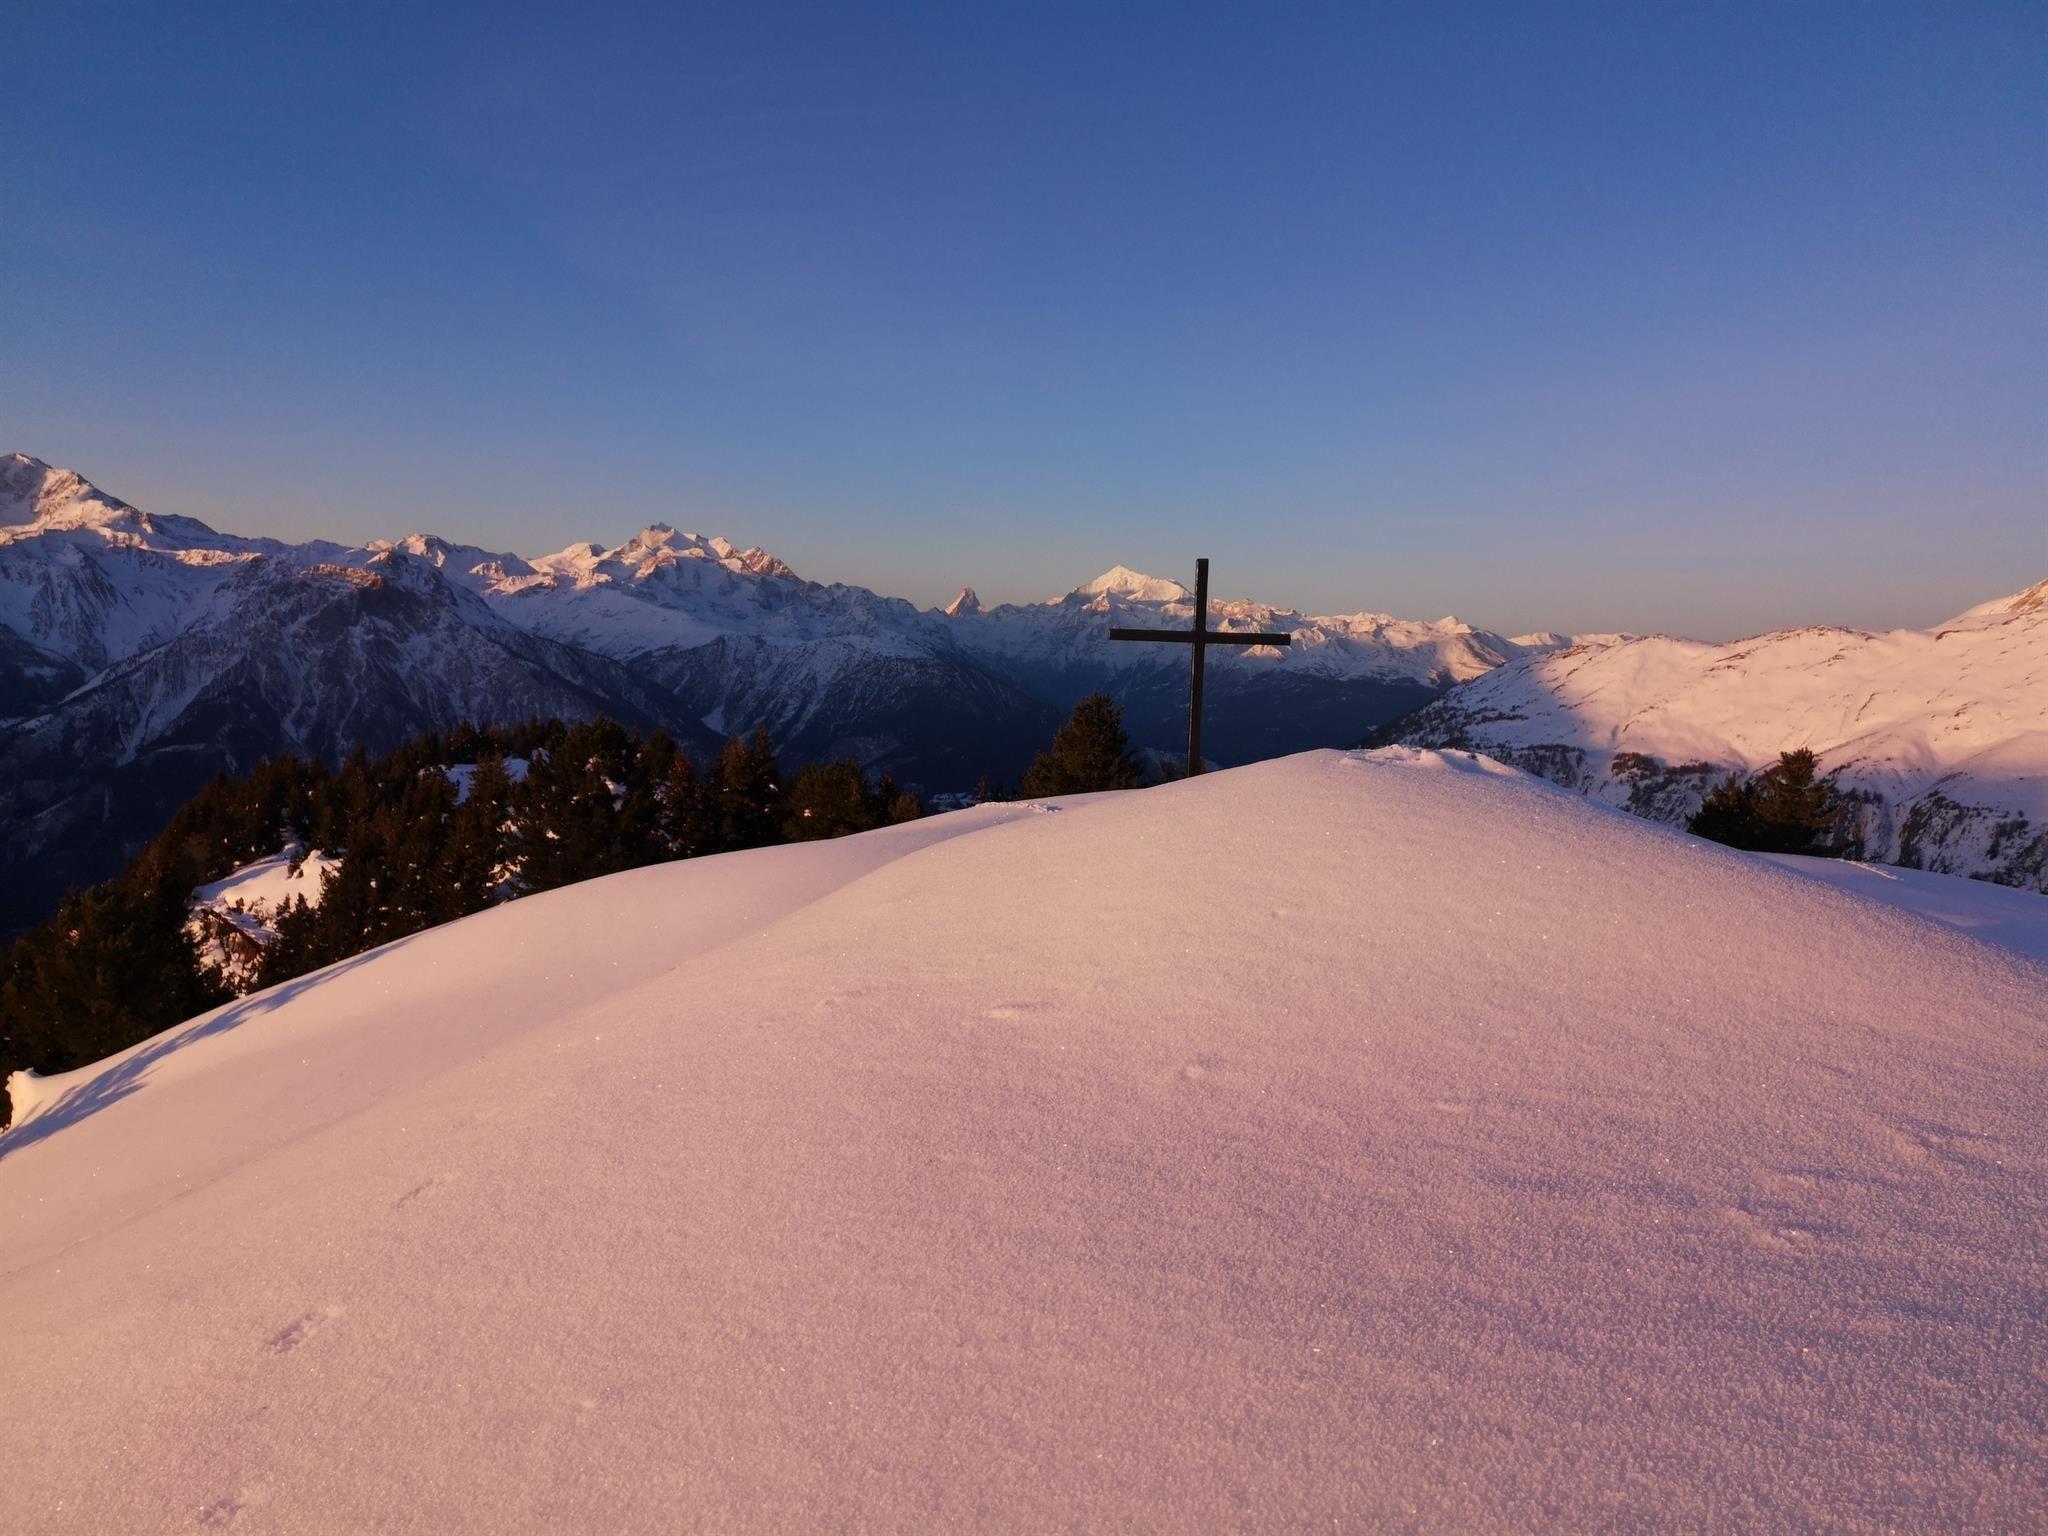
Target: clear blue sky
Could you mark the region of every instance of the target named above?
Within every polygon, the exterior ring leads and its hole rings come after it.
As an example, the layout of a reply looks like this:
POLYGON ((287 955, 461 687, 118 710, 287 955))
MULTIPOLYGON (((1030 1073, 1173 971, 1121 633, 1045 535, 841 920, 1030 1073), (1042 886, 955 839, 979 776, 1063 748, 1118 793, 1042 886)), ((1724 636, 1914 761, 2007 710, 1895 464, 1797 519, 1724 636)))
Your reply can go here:
POLYGON ((1716 637, 1797 622, 1922 623, 2048 574, 2048 7, 2039 4, 1357 5, 420 7, 14 3, 0 116, 0 442, 70 466, 135 502, 245 531, 358 538, 420 528, 530 554, 664 520, 769 546, 803 571, 934 603, 970 582, 989 600, 1054 595, 1117 561, 1176 575, 1206 552, 1223 590, 1328 611, 1368 607, 1505 626, 1661 629, 1716 637))

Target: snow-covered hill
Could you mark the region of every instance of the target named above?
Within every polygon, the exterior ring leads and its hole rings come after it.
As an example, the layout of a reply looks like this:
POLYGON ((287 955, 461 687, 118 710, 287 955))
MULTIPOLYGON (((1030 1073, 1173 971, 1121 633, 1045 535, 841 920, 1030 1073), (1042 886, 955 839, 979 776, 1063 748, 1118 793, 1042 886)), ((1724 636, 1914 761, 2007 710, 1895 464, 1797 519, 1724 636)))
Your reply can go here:
MULTIPOLYGON (((66 884, 101 879, 209 777, 284 751, 335 757, 359 742, 374 751, 458 721, 608 713, 700 745, 765 724, 781 750, 799 760, 850 755, 923 790, 966 790, 984 775, 1014 779, 1082 693, 1108 686, 1120 695, 1138 746, 1171 750, 1184 739, 1185 652, 1108 642, 1108 623, 1186 624, 1189 611, 1181 586, 1119 567, 1054 602, 982 610, 977 602, 929 612, 858 587, 806 581, 768 552, 655 524, 615 548, 583 543, 532 561, 419 533, 358 547, 227 536, 187 517, 154 517, 97 490, 78 475, 17 453, 0 460, 0 775, 16 788, 0 812, 0 932, 42 917, 66 884)), ((1218 656, 1211 673, 1209 751, 1221 763, 1348 741, 1526 648, 1451 620, 1428 625, 1368 614, 1323 619, 1242 601, 1219 605, 1220 623, 1290 631, 1292 650, 1218 656)))
POLYGON ((968 1530, 2027 1531, 2048 1504, 2040 1254, 2048 1240, 2048 969, 1915 917, 1600 807, 1480 759, 1399 750, 1362 757, 1323 752, 1131 794, 971 810, 854 838, 660 866, 521 901, 242 1001, 81 1073, 32 1085, 36 1102, 0 1141, 0 1303, 14 1345, 0 1383, 0 1529, 58 1531, 968 1530))
POLYGON ((1697 809, 1703 793, 1731 772, 1754 773, 1791 748, 1811 747, 1841 788, 1868 797, 1860 815, 1864 845, 1872 858, 2048 890, 2048 581, 1927 630, 1874 633, 1827 628, 1792 629, 1724 646, 1649 636, 1525 657, 1457 688, 1383 734, 1410 745, 1475 749, 1657 820, 1681 821, 1697 809))

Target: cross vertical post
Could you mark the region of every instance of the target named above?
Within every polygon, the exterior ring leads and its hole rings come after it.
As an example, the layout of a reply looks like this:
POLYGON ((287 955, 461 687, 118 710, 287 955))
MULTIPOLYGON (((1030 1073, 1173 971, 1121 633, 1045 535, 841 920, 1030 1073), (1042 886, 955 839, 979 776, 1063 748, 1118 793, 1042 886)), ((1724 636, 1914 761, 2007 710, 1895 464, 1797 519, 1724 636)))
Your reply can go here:
POLYGON ((1192 667, 1188 738, 1188 772, 1191 776, 1203 772, 1202 725, 1207 637, 1207 596, 1209 561, 1205 556, 1196 560, 1196 593, 1192 635, 1192 667))
POLYGON ((1208 628, 1208 559, 1204 557, 1196 560, 1193 627, 1188 630, 1165 630, 1113 627, 1109 632, 1110 640, 1179 643, 1191 646, 1192 658, 1188 740, 1188 775, 1200 774, 1204 769, 1202 743, 1206 648, 1213 644, 1288 647, 1292 638, 1286 634, 1256 632, 1212 631, 1208 628))

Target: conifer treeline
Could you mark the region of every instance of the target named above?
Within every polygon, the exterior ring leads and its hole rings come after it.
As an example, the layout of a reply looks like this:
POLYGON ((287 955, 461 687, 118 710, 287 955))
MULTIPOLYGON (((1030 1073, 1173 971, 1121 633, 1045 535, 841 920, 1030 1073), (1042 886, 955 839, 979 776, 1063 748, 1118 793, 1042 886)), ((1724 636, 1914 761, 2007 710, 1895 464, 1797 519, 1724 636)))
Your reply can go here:
POLYGON ((293 756, 265 762, 244 779, 219 778, 186 805, 116 879, 66 897, 56 916, 0 953, 0 1077, 23 1066, 48 1075, 87 1064, 229 999, 228 978, 207 964, 189 927, 193 889, 294 842, 340 856, 316 905, 298 897, 279 917, 254 966, 254 985, 271 985, 503 900, 638 866, 773 843, 835 837, 924 814, 919 801, 887 780, 872 784, 852 760, 806 765, 785 779, 765 732, 730 741, 714 764, 702 768, 660 731, 642 737, 601 719, 572 725, 551 721, 427 734, 379 760, 358 751, 337 770, 293 756), (446 769, 474 763, 464 793, 446 769))

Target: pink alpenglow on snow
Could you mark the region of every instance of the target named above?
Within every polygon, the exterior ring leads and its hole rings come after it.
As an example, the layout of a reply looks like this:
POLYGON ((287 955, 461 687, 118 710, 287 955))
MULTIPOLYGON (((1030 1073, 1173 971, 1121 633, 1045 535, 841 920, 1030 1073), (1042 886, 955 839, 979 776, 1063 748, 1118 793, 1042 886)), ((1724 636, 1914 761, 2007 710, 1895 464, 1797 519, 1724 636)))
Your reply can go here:
POLYGON ((651 868, 523 900, 246 999, 70 1077, 24 1083, 27 1110, 0 1142, 0 1305, 12 1341, 0 1391, 0 1529, 46 1531, 962 1530, 2027 1531, 2048 1516, 2048 966, 1924 917, 1588 803, 1479 758, 1399 750, 1310 754, 1141 792, 969 810, 863 836, 651 868))

